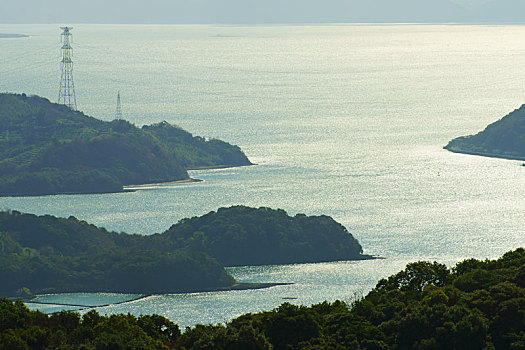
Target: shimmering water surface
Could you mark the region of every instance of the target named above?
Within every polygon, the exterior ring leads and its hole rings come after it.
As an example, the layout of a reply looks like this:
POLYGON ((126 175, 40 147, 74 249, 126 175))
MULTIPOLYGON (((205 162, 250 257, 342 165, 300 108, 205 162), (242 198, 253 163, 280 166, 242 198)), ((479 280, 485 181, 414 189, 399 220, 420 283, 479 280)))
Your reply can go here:
MULTIPOLYGON (((451 265, 465 257, 494 258, 511 249, 525 245, 525 169, 522 162, 454 154, 441 149, 451 138, 476 132, 525 102, 525 26, 371 25, 279 26, 222 26, 84 25, 74 25, 74 76, 79 110, 104 120, 113 120, 117 90, 121 93, 124 117, 138 125, 166 120, 201 136, 220 138, 239 145, 257 166, 192 172, 191 176, 205 182, 146 189, 132 193, 24 198, 0 198, 0 207, 41 214, 73 216, 112 230, 146 234, 163 231, 181 218, 203 214, 222 206, 238 204, 286 209, 289 213, 328 214, 346 226, 368 253, 387 258, 373 261, 234 268, 228 270, 240 281, 295 283, 263 290, 153 296, 129 303, 99 308, 101 313, 130 312, 136 314, 161 313, 183 326, 199 323, 223 322, 243 313, 274 308, 285 300, 308 305, 325 300, 350 300, 372 288, 378 279, 400 270, 407 262, 421 259, 438 260, 451 265)), ((0 39, 0 91, 25 92, 57 100, 59 77, 59 25, 0 25, 0 33, 30 34, 28 38, 0 39)), ((102 295, 78 295, 73 298, 89 300, 106 303, 102 295)), ((51 297, 53 302, 70 300, 72 295, 51 297)))

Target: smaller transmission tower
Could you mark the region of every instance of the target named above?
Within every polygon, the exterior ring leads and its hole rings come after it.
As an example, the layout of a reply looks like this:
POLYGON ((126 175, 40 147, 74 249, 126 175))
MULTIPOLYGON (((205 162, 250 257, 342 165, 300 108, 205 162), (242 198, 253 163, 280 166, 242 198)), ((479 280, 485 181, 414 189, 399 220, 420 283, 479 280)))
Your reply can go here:
POLYGON ((121 100, 120 97, 120 93, 118 90, 117 97, 117 103, 116 108, 115 119, 120 120, 122 119, 121 100))
POLYGON ((60 27, 64 31, 61 33, 62 45, 61 50, 62 54, 61 67, 61 78, 60 82, 58 103, 63 104, 76 111, 76 99, 74 87, 73 77, 72 46, 71 48, 72 36, 71 31, 73 27, 60 27))

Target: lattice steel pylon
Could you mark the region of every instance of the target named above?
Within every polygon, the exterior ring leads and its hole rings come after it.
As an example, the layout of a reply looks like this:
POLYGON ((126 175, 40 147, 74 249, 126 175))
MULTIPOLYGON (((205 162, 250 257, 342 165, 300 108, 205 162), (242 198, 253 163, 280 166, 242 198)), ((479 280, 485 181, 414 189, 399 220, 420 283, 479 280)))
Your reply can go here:
POLYGON ((72 35, 70 31, 74 28, 70 27, 60 27, 64 31, 61 33, 62 45, 61 50, 62 54, 62 58, 60 66, 61 68, 61 78, 60 82, 58 103, 63 104, 76 111, 76 99, 73 78, 73 67, 72 56, 73 50, 71 45, 72 39, 72 35))
POLYGON ((118 90, 117 97, 117 103, 116 108, 115 119, 120 120, 122 119, 121 100, 120 97, 120 93, 118 90))

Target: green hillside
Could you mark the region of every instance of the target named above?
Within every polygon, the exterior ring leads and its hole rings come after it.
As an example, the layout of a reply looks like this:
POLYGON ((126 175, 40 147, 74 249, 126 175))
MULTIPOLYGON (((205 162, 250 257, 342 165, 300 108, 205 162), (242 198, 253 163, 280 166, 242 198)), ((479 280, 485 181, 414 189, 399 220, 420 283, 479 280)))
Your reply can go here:
POLYGON ((239 148, 218 140, 205 140, 164 122, 159 124, 138 128, 124 120, 102 121, 71 110, 65 106, 52 103, 42 97, 10 94, 0 94, 0 196, 42 195, 64 193, 100 193, 121 191, 124 185, 131 185, 188 179, 187 169, 191 167, 210 167, 247 165, 252 164, 239 148))
POLYGON ((236 282, 216 260, 203 253, 189 250, 159 250, 149 249, 129 243, 140 237, 121 233, 110 232, 72 217, 65 219, 48 216, 38 216, 13 212, 0 212, 0 291, 0 295, 8 296, 15 295, 20 288, 27 288, 34 294, 68 292, 119 292, 143 294, 155 293, 159 294, 192 291, 212 290, 231 286, 236 282))
POLYGON ((206 140, 201 137, 196 137, 184 130, 165 122, 143 126, 142 129, 156 137, 161 142, 165 145, 169 154, 180 161, 181 165, 187 169, 210 168, 215 167, 238 166, 250 165, 251 164, 240 148, 220 140, 214 139, 206 140))
POLYGON ((176 249, 191 249, 204 252, 216 258, 225 266, 262 265, 318 262, 367 259, 372 257, 362 254, 362 247, 346 228, 328 216, 307 216, 301 213, 291 217, 283 210, 276 210, 268 208, 253 208, 242 206, 235 206, 228 208, 221 208, 204 216, 181 220, 164 233, 154 238, 158 240, 160 246, 167 246, 176 249))
POLYGON ((245 349, 285 350, 290 349, 312 350, 367 349, 426 349, 449 350, 480 349, 525 349, 525 249, 519 248, 504 255, 500 259, 482 261, 471 259, 460 262, 452 270, 439 263, 419 262, 408 264, 405 270, 380 281, 369 294, 349 304, 339 301, 331 303, 325 302, 308 307, 285 303, 275 310, 243 315, 223 325, 198 325, 181 332, 176 324, 159 315, 143 316, 122 315, 102 316, 95 311, 91 311, 82 316, 74 312, 60 312, 50 316, 27 309, 22 302, 0 299, 0 348, 11 349, 37 348, 86 349, 212 349, 216 350, 245 349))
POLYGON ((449 144, 444 148, 452 152, 479 155, 500 158, 525 160, 525 104, 522 107, 512 112, 496 122, 490 125, 484 130, 475 135, 460 137, 449 142, 449 144))
POLYGON ((237 206, 228 208, 223 208, 200 217, 182 220, 163 233, 147 236, 110 232, 72 217, 67 219, 8 211, 0 212, 0 282, 0 295, 14 295, 20 288, 27 288, 34 294, 66 292, 98 292, 107 291, 146 294, 153 293, 157 294, 221 289, 232 287, 235 282, 222 266, 300 263, 363 259, 372 258, 362 254, 362 249, 358 242, 344 227, 328 216, 308 217, 301 214, 291 217, 282 210, 237 206))

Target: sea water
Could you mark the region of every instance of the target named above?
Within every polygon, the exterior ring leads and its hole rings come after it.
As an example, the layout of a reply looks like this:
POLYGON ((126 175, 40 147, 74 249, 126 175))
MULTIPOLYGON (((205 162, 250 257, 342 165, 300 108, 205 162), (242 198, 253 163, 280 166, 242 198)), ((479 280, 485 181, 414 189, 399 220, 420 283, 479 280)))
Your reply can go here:
MULTIPOLYGON (((371 290, 378 280, 402 269, 410 260, 436 260, 451 265, 465 258, 496 258, 504 252, 525 245, 525 169, 523 162, 456 154, 441 149, 452 138, 475 133, 525 102, 525 26, 411 25, 218 26, 140 25, 78 25, 73 25, 74 77, 78 109, 103 120, 114 119, 117 94, 120 90, 124 118, 139 126, 166 120, 202 137, 217 138, 239 145, 257 166, 191 172, 191 176, 205 182, 149 188, 130 193, 9 198, 0 198, 0 208, 67 217, 71 215, 111 230, 145 234, 162 232, 182 218, 201 215, 220 207, 240 204, 285 209, 291 214, 329 215, 344 225, 361 242, 365 253, 382 256, 385 260, 229 268, 229 272, 241 282, 289 282, 295 284, 258 290, 152 296, 128 303, 96 308, 101 313, 163 314, 182 326, 228 321, 242 313, 273 309, 285 301, 306 305, 339 299, 349 302, 371 290)), ((55 102, 58 96, 60 48, 59 25, 0 25, 0 33, 28 34, 27 38, 0 39, 0 91, 42 95, 55 102)), ((105 304, 104 295, 42 296, 39 301, 88 305, 105 304)), ((53 311, 47 303, 38 307, 53 311)))

